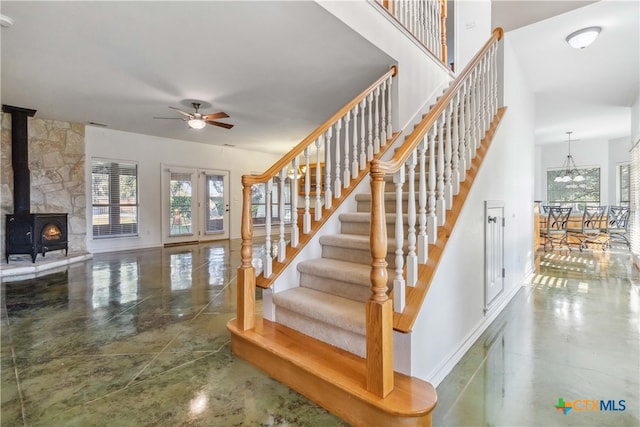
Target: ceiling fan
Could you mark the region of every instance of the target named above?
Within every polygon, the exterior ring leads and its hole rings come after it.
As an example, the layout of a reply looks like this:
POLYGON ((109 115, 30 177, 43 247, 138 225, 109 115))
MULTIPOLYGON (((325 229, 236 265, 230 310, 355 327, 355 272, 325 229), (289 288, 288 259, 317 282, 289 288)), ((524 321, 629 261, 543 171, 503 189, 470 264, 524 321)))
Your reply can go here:
POLYGON ((220 112, 209 114, 203 114, 199 112, 199 109, 201 104, 197 102, 191 102, 195 112, 191 113, 183 111, 178 108, 169 106, 169 108, 177 111, 186 117, 154 117, 154 119, 177 119, 186 121, 189 127, 195 129, 202 129, 208 124, 221 127, 227 129, 231 129, 234 125, 217 121, 213 119, 227 118, 230 116, 224 112, 220 112))

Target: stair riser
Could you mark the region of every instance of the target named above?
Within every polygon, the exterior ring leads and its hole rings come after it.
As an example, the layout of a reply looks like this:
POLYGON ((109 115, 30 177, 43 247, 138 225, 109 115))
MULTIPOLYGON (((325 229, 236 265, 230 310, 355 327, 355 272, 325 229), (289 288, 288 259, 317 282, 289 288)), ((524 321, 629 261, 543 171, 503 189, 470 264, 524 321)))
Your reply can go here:
MULTIPOLYGON (((361 250, 357 249, 323 245, 322 253, 322 257, 325 258, 352 262, 364 265, 370 265, 372 261, 370 250, 361 250)), ((388 253, 386 259, 389 266, 394 265, 395 254, 391 253, 388 253)))
MULTIPOLYGON (((341 233, 347 234, 364 235, 369 235, 370 231, 370 224, 362 222, 345 222, 344 220, 341 224, 341 233)), ((395 224, 393 223, 387 222, 387 237, 395 237, 395 224)), ((405 222, 403 229, 405 234, 405 239, 407 232, 407 226, 405 222)))
MULTIPOLYGON (((371 201, 357 201, 357 212, 371 212, 371 201)), ((385 213, 396 213, 396 207, 395 200, 386 200, 385 203, 385 213)), ((406 214, 408 210, 408 201, 404 199, 403 204, 403 213, 406 214)), ((416 209, 417 207, 417 200, 416 202, 416 209)))
POLYGON ((290 328, 312 337, 350 352, 364 358, 366 353, 366 337, 334 326, 299 314, 279 306, 276 309, 276 321, 290 328))
POLYGON ((351 299, 358 301, 365 302, 370 298, 371 294, 370 286, 365 286, 357 284, 349 283, 305 273, 300 273, 300 286, 305 287, 351 299))

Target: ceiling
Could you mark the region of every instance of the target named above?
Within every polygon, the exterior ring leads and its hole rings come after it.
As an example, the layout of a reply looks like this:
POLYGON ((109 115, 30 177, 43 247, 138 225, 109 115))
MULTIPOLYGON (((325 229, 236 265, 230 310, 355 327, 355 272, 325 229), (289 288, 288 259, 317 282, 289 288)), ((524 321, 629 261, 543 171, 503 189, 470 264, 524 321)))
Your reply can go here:
POLYGON ((509 31, 505 36, 513 45, 530 86, 535 94, 535 135, 537 145, 567 141, 566 132, 573 131, 572 140, 606 140, 629 137, 631 132, 631 106, 638 97, 640 74, 639 62, 640 54, 640 2, 603 0, 598 2, 570 1, 493 1, 493 22, 509 31), (590 26, 601 26, 601 34, 592 45, 582 50, 573 49, 565 41, 566 36, 575 31, 590 26))
MULTIPOLYGON (((36 116, 66 121, 103 124, 112 129, 272 153, 286 152, 389 68, 395 61, 355 33, 313 1, 245 1, 38 2, 1 1, 0 12, 14 19, 14 26, 1 29, 2 103, 39 110, 36 116), (211 126, 196 132, 179 120, 157 120, 152 117, 180 117, 169 106, 189 110, 193 100, 202 102, 201 113, 225 111, 231 118, 220 120, 236 125, 231 131, 211 126)), ((570 129, 578 139, 615 138, 630 135, 630 106, 638 92, 638 14, 638 1, 493 1, 493 23, 504 27, 536 96, 536 139, 538 143, 561 142, 570 129), (563 40, 571 31, 591 25, 603 26, 602 34, 591 47, 581 51, 572 50, 563 40)))
POLYGON ((83 123, 101 123, 112 129, 219 145, 227 144, 261 152, 284 153, 389 69, 395 61, 343 24, 315 2, 234 1, 47 2, 3 1, 0 11, 14 20, 13 27, 2 29, 2 103, 37 110, 37 117, 83 123), (201 113, 226 112, 230 117, 219 121, 235 124, 231 130, 208 126, 202 130, 189 129, 185 122, 177 120, 157 120, 152 117, 182 117, 171 106, 192 112, 191 100, 201 101, 201 113))

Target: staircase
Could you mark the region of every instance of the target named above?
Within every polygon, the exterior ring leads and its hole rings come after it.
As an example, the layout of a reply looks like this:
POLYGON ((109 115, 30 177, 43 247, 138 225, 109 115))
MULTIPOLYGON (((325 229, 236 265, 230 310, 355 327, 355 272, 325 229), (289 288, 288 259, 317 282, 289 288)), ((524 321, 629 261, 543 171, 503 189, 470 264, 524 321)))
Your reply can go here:
MULTIPOLYGON (((353 137, 349 143, 349 115, 335 116, 264 174, 257 177, 243 177, 244 190, 242 264, 238 271, 238 317, 229 322, 233 352, 353 425, 431 425, 431 413, 438 400, 432 384, 393 371, 393 329, 401 333, 410 332, 427 292, 446 243, 504 111, 496 106, 496 46, 503 33, 497 29, 491 38, 433 108, 399 146, 390 161, 382 161, 383 155, 397 134, 391 132, 390 121, 382 121, 383 132, 378 140, 378 112, 371 106, 378 105, 378 85, 342 109, 369 113, 353 120, 353 137), (294 219, 290 245, 286 247, 284 225, 280 224, 277 259, 272 261, 270 251, 264 260, 265 272, 258 280, 251 262, 251 186, 280 176, 281 186, 289 164, 297 169, 301 153, 307 168, 304 215, 301 236, 294 219), (255 315, 255 285, 269 288, 287 268, 296 268, 299 280, 273 291, 271 295, 275 316, 271 321, 255 315), (324 198, 317 192, 313 202, 309 188, 310 147, 316 146, 316 170, 320 171, 322 143, 324 147, 324 198), (339 232, 315 236, 341 203, 349 197, 355 201, 355 211, 338 213, 339 232), (301 256, 306 245, 320 245, 322 257, 309 259, 301 256), (351 194, 358 184, 369 173, 370 191, 351 194), (314 201, 316 206, 313 218, 310 207, 314 201)), ((271 248, 271 234, 267 228, 267 248, 271 248)), ((320 188, 321 178, 318 174, 315 182, 320 188)), ((388 75, 380 79, 387 85, 388 75)))
MULTIPOLYGON (((299 287, 274 294, 273 301, 276 306, 276 322, 322 341, 328 343, 364 358, 366 354, 366 331, 365 304, 371 295, 371 281, 370 276, 372 259, 369 238, 371 223, 371 193, 359 193, 354 196, 357 202, 357 211, 339 214, 340 233, 320 236, 319 242, 322 248, 322 258, 301 261, 296 265, 300 276, 299 287)), ((390 238, 394 237, 395 207, 395 190, 393 185, 387 185, 385 194, 387 229, 390 238)), ((387 263, 393 266, 396 248, 392 243, 387 250, 387 263)), ((390 271, 388 285, 392 289, 394 273, 390 271)), ((404 212, 407 205, 408 193, 403 192, 404 212)), ((407 215, 403 215, 403 222, 407 225, 407 215)), ((392 176, 385 179, 392 182, 392 176)))

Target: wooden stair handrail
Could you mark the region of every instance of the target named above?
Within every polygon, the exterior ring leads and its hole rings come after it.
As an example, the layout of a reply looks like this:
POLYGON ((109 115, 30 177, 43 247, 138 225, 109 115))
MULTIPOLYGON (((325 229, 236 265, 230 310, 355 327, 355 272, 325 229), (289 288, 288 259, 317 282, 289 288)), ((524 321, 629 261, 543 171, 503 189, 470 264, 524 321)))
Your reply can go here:
POLYGON ((279 173, 284 168, 289 166, 294 159, 303 153, 304 149, 330 128, 334 123, 368 96, 368 94, 390 77, 395 77, 398 72, 397 65, 392 65, 389 70, 334 114, 274 164, 266 171, 259 175, 242 175, 242 183, 245 185, 250 185, 263 183, 279 173))
POLYGON ((371 173, 375 173, 380 172, 386 174, 396 173, 405 163, 413 151, 442 114, 468 77, 493 44, 493 43, 502 39, 504 33, 502 27, 497 27, 493 30, 492 35, 482 48, 477 53, 435 105, 415 129, 405 140, 402 145, 395 153, 391 160, 387 161, 375 159, 371 161, 371 173))

